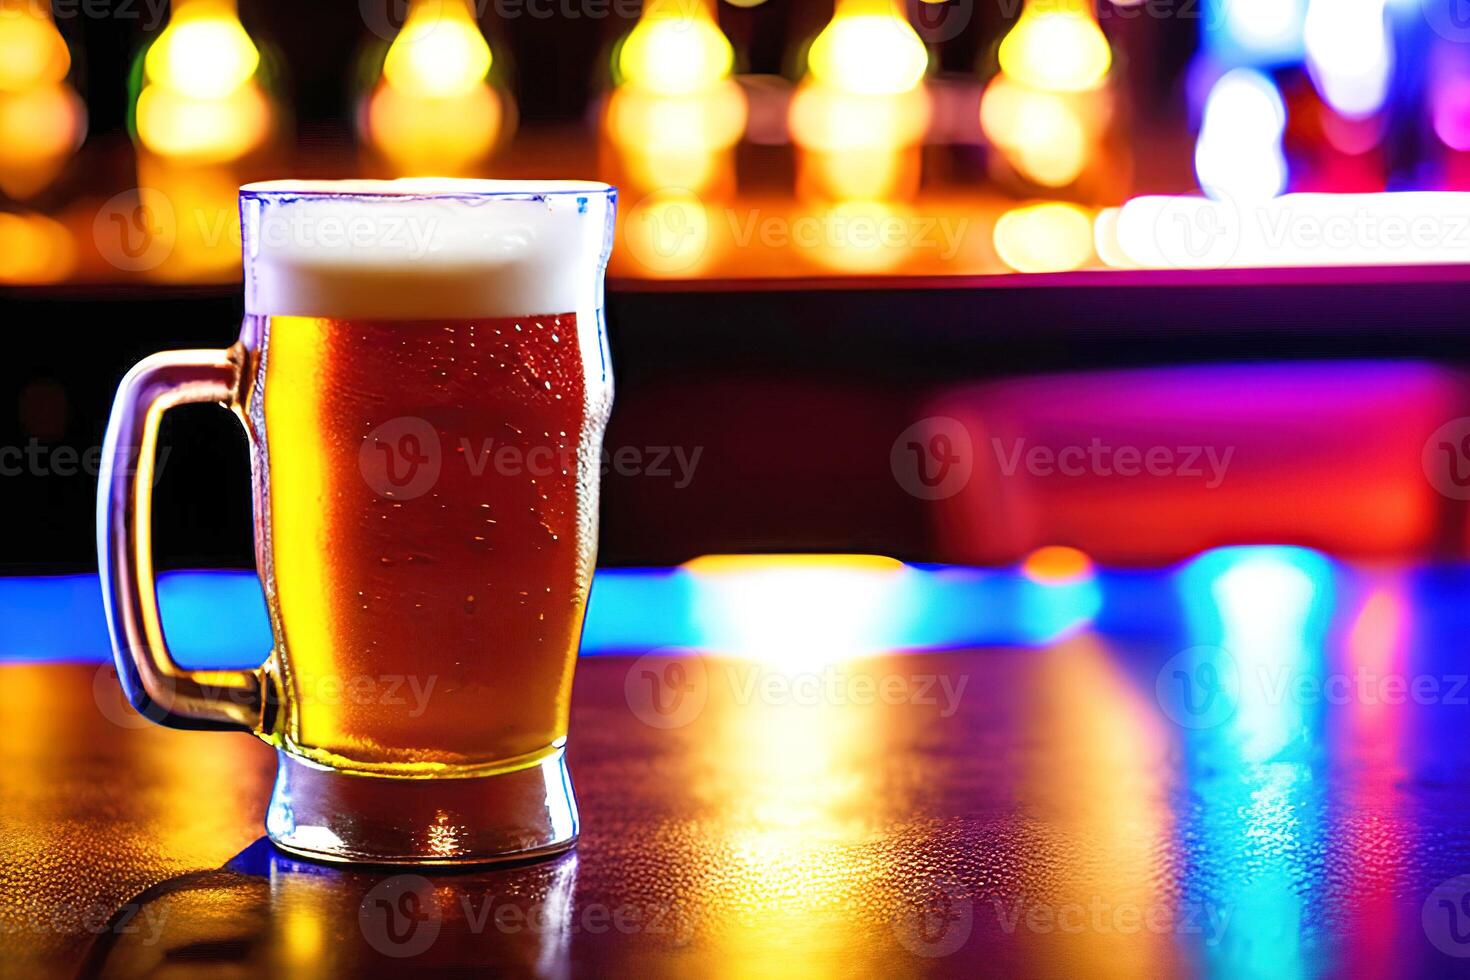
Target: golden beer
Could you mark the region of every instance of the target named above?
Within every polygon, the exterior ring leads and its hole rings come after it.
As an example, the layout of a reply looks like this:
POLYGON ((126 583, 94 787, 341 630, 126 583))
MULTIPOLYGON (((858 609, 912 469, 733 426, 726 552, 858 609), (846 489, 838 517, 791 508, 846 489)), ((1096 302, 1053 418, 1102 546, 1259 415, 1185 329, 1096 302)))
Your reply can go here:
POLYGON ((585 378, 575 312, 502 318, 404 321, 274 317, 260 329, 270 342, 255 364, 249 415, 261 419, 258 499, 270 510, 261 560, 271 562, 276 588, 269 602, 282 638, 273 663, 286 694, 278 735, 287 750, 340 769, 408 775, 487 773, 533 763, 565 740, 571 680, 595 553, 599 451, 610 402, 608 387, 585 378))

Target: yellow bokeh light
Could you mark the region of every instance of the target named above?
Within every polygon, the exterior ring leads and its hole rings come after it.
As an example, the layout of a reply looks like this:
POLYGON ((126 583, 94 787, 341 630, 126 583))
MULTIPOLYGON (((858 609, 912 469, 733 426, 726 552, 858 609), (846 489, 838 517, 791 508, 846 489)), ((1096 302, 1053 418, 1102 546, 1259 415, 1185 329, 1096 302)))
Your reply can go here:
POLYGON ((64 40, 42 8, 35 4, 26 3, 17 9, 0 9, 0 92, 16 92, 27 88, 59 82, 65 78, 70 66, 70 54, 64 40))
POLYGON ((662 96, 628 86, 620 87, 609 97, 606 124, 610 137, 620 148, 653 154, 705 152, 727 149, 740 140, 747 117, 746 99, 739 85, 731 80, 726 80, 707 92, 690 96, 662 96))
POLYGON ((621 86, 609 96, 604 129, 627 169, 627 175, 633 185, 642 188, 677 187, 703 192, 715 185, 724 171, 729 151, 740 139, 747 119, 747 102, 742 88, 734 81, 728 78, 704 93, 680 96, 659 95, 633 86, 621 86))
POLYGON ((1111 67, 1111 50, 1086 0, 1030 0, 1013 30, 1002 41, 998 53, 1001 70, 1011 78, 1037 90, 1056 92, 1081 92, 1093 90, 1101 85, 1111 67))
POLYGON ((496 144, 504 115, 498 94, 487 86, 479 86, 454 97, 428 99, 405 94, 393 86, 383 85, 374 92, 368 104, 367 124, 373 143, 393 164, 399 174, 468 175, 496 144))
POLYGON ((1121 208, 1113 207, 1104 209, 1098 213, 1094 223, 1094 247, 1100 260, 1110 268, 1136 268, 1136 265, 1123 249, 1119 240, 1118 229, 1121 208))
POLYGON ((466 0, 414 0, 404 26, 387 51, 380 82, 369 97, 362 121, 368 139, 400 175, 475 175, 513 118, 513 108, 488 81, 493 55, 466 0))
POLYGON ((754 659, 790 670, 807 669, 882 650, 874 645, 902 593, 904 566, 894 559, 869 555, 725 555, 700 557, 683 566, 695 579, 695 617, 700 629, 718 648, 715 652, 754 659))
POLYGON ((826 268, 849 273, 873 274, 891 270, 912 255, 912 250, 908 239, 912 216, 904 205, 876 199, 842 199, 814 217, 823 223, 823 236, 819 243, 803 251, 803 256, 826 268))
POLYGON ((664 95, 685 95, 707 90, 729 76, 734 64, 734 50, 704 5, 683 0, 660 2, 654 0, 645 6, 644 13, 618 51, 618 68, 624 84, 664 95))
POLYGON ((919 143, 927 130, 931 113, 929 96, 922 88, 892 96, 878 96, 853 93, 822 85, 803 84, 792 99, 789 123, 794 141, 800 146, 836 152, 898 147, 919 143))
POLYGON ((304 900, 284 904, 283 913, 279 919, 281 940, 280 947, 289 974, 309 974, 320 964, 326 954, 330 940, 327 935, 330 918, 323 914, 321 906, 304 900))
POLYGON ((272 122, 272 105, 253 78, 260 64, 260 53, 240 22, 233 2, 226 0, 183 0, 176 2, 169 25, 148 50, 144 60, 145 83, 135 106, 138 141, 151 152, 196 164, 222 163, 243 157, 267 139, 272 122))
POLYGON ((147 191, 140 193, 139 205, 147 210, 137 217, 149 228, 148 235, 156 241, 160 261, 154 266, 137 270, 148 278, 170 282, 222 282, 238 275, 241 254, 238 215, 239 174, 229 165, 200 166, 193 160, 179 161, 143 152, 138 159, 138 181, 147 191))
POLYGON ((1002 75, 996 77, 986 89, 981 105, 981 124, 986 137, 1005 151, 1007 157, 1022 175, 1039 184, 1050 187, 1063 187, 1075 181, 1085 168, 1091 155, 1093 138, 1089 124, 1095 117, 1073 96, 1033 90, 1002 75))
POLYGON ((173 20, 148 51, 145 60, 145 72, 148 83, 162 86, 195 99, 222 98, 233 93, 251 79, 259 65, 261 56, 230 6, 211 3, 180 6, 173 20))
POLYGON ((429 98, 445 98, 464 95, 483 85, 492 64, 493 55, 470 11, 460 0, 421 0, 412 6, 402 29, 389 48, 383 67, 383 79, 402 94, 429 98))
POLYGON ((136 109, 139 138, 145 147, 159 154, 204 163, 229 161, 244 155, 265 138, 270 126, 270 106, 263 93, 253 85, 247 85, 222 98, 195 98, 163 86, 148 86, 140 93, 136 109))
POLYGON ((20 164, 31 164, 63 156, 75 148, 78 141, 82 112, 80 100, 70 88, 62 84, 56 83, 19 92, 0 93, 0 162, 20 164))
MULTIPOLYGON (((787 119, 793 141, 800 148, 798 194, 804 198, 835 202, 838 208, 820 217, 832 231, 853 219, 883 223, 897 215, 890 199, 906 197, 917 189, 919 145, 927 133, 931 113, 930 99, 923 82, 929 66, 927 49, 894 0, 838 0, 834 16, 807 50, 808 74, 792 100, 787 119)), ((806 255, 824 266, 852 271, 883 271, 903 260, 905 250, 886 247, 852 247, 830 244, 806 250, 806 255)))
POLYGON ((71 231, 58 222, 37 214, 0 213, 0 283, 42 284, 63 281, 76 266, 77 252, 71 231))
POLYGON ((917 87, 923 79, 928 67, 928 52, 922 41, 907 20, 894 11, 883 13, 844 13, 840 7, 833 19, 813 42, 808 54, 808 66, 811 77, 820 84, 846 92, 871 95, 889 95, 907 92, 917 87))
POLYGON ((805 151, 799 160, 798 195, 804 199, 831 200, 865 205, 869 210, 879 209, 879 213, 886 215, 889 209, 882 202, 907 194, 917 183, 919 164, 916 150, 911 153, 884 148, 841 152, 805 151))
MULTIPOLYGON (((1017 737, 1027 742, 1040 737, 1056 750, 1045 754, 1051 766, 1022 762, 1015 789, 1057 841, 1086 841, 1089 858, 1062 861, 1046 883, 1059 908, 1084 908, 1104 895, 1112 908, 1148 908, 1157 901, 1146 871, 1177 839, 1168 773, 1179 750, 1177 734, 1123 666, 1123 656, 1095 633, 1083 633, 1037 653, 1035 685, 1046 694, 1030 701, 1017 737), (1076 778, 1056 779, 1058 767, 1076 778)), ((1047 954, 1082 975, 1167 977, 1183 971, 1173 937, 1157 930, 1124 931, 1109 926, 1058 931, 1047 936, 1047 954)))
POLYGON ((1093 258, 1093 233, 1091 216, 1087 210, 1077 205, 1060 202, 1048 202, 1012 210, 1003 215, 996 224, 993 240, 997 255, 1015 271, 1033 273, 1066 271, 1080 268, 1093 258))
POLYGON ((28 198, 49 185, 81 142, 85 128, 86 112, 81 100, 65 81, 71 63, 69 49, 49 17, 49 5, 32 0, 0 0, 0 191, 16 198, 28 198))
POLYGON ((652 188, 686 188, 698 192, 707 191, 729 178, 729 169, 726 155, 718 151, 706 151, 643 153, 630 151, 622 153, 627 185, 641 189, 652 188))
MULTIPOLYGON (((874 800, 881 799, 897 813, 911 810, 923 773, 895 782, 885 767, 902 741, 906 715, 899 708, 839 694, 815 699, 762 696, 768 680, 801 676, 756 662, 708 658, 709 702, 701 716, 685 787, 700 812, 713 815, 689 855, 719 853, 720 873, 696 876, 679 894, 691 922, 724 922, 719 942, 740 954, 709 961, 716 980, 772 980, 899 975, 902 971, 885 946, 868 940, 880 929, 886 936, 896 915, 887 895, 907 878, 875 851, 874 800), (753 683, 757 693, 747 696, 745 685, 753 683)), ((818 678, 836 677, 840 693, 916 668, 897 657, 881 657, 813 671, 818 678)), ((658 846, 681 850, 690 835, 680 828, 658 846)))
POLYGON ((661 278, 676 278, 694 275, 710 263, 720 241, 715 235, 720 226, 715 209, 685 189, 666 189, 655 192, 628 208, 621 224, 623 250, 646 274, 661 278))
POLYGON ((646 0, 640 20, 615 52, 615 70, 620 83, 608 99, 604 130, 622 165, 625 182, 634 188, 674 190, 674 195, 640 203, 634 228, 631 215, 623 223, 640 265, 657 275, 686 275, 706 264, 711 251, 709 211, 702 203, 680 199, 684 194, 719 194, 733 183, 732 149, 742 136, 749 115, 745 92, 731 76, 735 51, 715 20, 712 0, 646 0))

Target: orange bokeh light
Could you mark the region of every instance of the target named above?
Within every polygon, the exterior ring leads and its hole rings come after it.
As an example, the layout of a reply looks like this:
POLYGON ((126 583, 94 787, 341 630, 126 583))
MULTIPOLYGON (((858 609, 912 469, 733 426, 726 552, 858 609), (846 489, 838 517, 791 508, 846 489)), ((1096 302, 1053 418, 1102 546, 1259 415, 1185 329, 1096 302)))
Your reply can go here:
POLYGON ((1029 579, 1040 584, 1063 584, 1084 579, 1093 574, 1093 563, 1085 553, 1075 548, 1055 545, 1039 548, 1025 558, 1021 567, 1022 573, 1029 579))

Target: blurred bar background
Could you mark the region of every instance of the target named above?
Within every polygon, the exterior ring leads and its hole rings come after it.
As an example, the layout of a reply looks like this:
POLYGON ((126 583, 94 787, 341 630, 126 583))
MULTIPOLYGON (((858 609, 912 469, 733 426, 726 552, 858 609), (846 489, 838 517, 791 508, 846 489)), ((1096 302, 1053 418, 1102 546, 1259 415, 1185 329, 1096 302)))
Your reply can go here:
MULTIPOLYGON (((624 189, 615 277, 668 279, 993 273, 1197 264, 1202 257, 1158 239, 1160 195, 1186 197, 1165 217, 1207 234, 1217 218, 1208 200, 1255 203, 1288 193, 1456 190, 1470 180, 1470 56, 1451 0, 943 0, 645 0, 364 0, 357 4, 298 4, 253 0, 0 0, 0 283, 228 283, 239 277, 234 191, 241 181, 287 176, 570 175, 614 181, 624 189)), ((1444 254, 1380 255, 1374 261, 1446 261, 1444 254)), ((1241 255, 1204 261, 1248 265, 1261 258, 1247 247, 1241 255)), ((1372 196, 1354 199, 1354 208, 1393 208, 1372 196)), ((1352 262, 1320 251, 1297 262, 1352 262)))
MULTIPOLYGON (((619 396, 607 445, 663 460, 667 478, 608 471, 603 563, 668 566, 716 553, 863 552, 914 562, 1013 565, 1057 545, 1109 566, 1167 564, 1219 545, 1291 543, 1352 560, 1461 555, 1470 547, 1455 439, 1439 432, 1470 406, 1462 332, 1470 282, 1470 39, 1451 0, 944 0, 387 0, 301 4, 255 0, 0 0, 0 290, 11 349, 0 370, 0 476, 9 513, 1 562, 12 573, 90 568, 94 479, 83 479, 119 376, 153 349, 229 344, 239 318, 238 184, 266 178, 419 175, 604 178, 622 189, 607 305, 619 396), (1177 468, 1228 467, 1228 482, 1092 464, 1082 477, 1057 468, 1058 454, 1098 443, 1099 452, 1167 450, 1177 468), (911 447, 963 446, 967 478, 952 494, 915 489, 911 447), (1431 241, 1368 235, 1428 217, 1439 223, 1431 241), (1295 232, 1355 228, 1344 244, 1295 232), (1049 468, 1014 463, 1036 447, 1052 454, 1049 468)), ((233 422, 205 409, 165 424, 159 526, 160 561, 173 567, 244 567, 250 560, 246 457, 233 422)))

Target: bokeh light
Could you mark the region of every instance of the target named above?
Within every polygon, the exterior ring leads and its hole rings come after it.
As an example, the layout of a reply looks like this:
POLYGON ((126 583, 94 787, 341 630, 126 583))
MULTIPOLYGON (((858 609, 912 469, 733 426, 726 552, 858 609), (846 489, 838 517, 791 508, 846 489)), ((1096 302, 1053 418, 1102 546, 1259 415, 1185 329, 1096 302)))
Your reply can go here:
POLYGON ((418 3, 412 7, 402 29, 390 46, 383 64, 383 80, 403 96, 431 99, 464 95, 478 88, 485 79, 492 65, 492 52, 467 8, 455 0, 437 0, 431 3, 418 3))
POLYGON ((808 65, 812 80, 840 91, 864 95, 890 95, 911 91, 922 81, 928 66, 928 53, 921 39, 905 19, 894 10, 883 11, 867 6, 846 5, 848 13, 840 4, 836 15, 812 43, 808 56, 808 65))
POLYGON ((618 50, 617 65, 623 83, 651 92, 667 95, 684 95, 705 91, 730 75, 734 58, 732 46, 717 25, 709 8, 700 0, 649 0, 638 22, 618 50))
POLYGON ((135 108, 138 139, 150 152, 198 164, 224 163, 243 157, 265 142, 272 125, 272 106, 254 78, 260 63, 260 52, 240 23, 234 4, 225 0, 191 0, 175 3, 169 24, 149 48, 144 59, 145 84, 138 96, 135 108))
MULTIPOLYGON (((815 38, 807 52, 807 73, 791 101, 787 117, 792 140, 799 147, 797 197, 803 201, 838 207, 818 216, 823 222, 846 221, 844 209, 880 220, 893 213, 895 203, 913 197, 919 182, 920 148, 929 124, 931 102, 923 81, 928 69, 928 50, 893 0, 839 0, 831 20, 815 38)), ((892 267, 900 257, 890 249, 866 247, 830 235, 822 247, 809 250, 810 257, 829 268, 876 271, 892 267)))
POLYGON ((998 54, 1002 71, 1011 78, 1034 89, 1058 92, 1080 92, 1092 90, 1101 85, 1111 66, 1111 50, 1087 0, 1028 0, 1017 24, 1001 43, 998 54))
POLYGON ((259 51, 227 4, 197 1, 193 3, 180 5, 173 21, 147 52, 145 66, 147 82, 202 100, 223 98, 235 92, 253 76, 260 63, 259 51))
POLYGON ((1304 27, 1304 40, 1310 73, 1324 99, 1345 117, 1358 118, 1375 113, 1386 100, 1394 59, 1394 53, 1385 15, 1385 0, 1311 0, 1304 27))
POLYGON ((996 77, 986 89, 981 104, 981 123, 986 136, 1006 153, 1008 160, 1028 179, 1046 187, 1062 187, 1073 183, 1083 171, 1092 155, 1096 126, 1100 121, 1095 107, 1085 105, 1074 96, 1035 90, 1002 75, 996 77))
POLYGON ((1271 198, 1282 192, 1287 184, 1287 166, 1281 145, 1286 119, 1286 112, 1279 91, 1271 80, 1259 72, 1249 69, 1235 69, 1223 75, 1210 91, 1195 152, 1196 169, 1201 187, 1212 197, 1248 201, 1271 198))
POLYGON ((49 15, 49 7, 27 0, 18 4, 0 2, 0 191, 20 200, 35 195, 50 184, 83 139, 87 114, 80 98, 65 81, 72 61, 69 49, 49 15))
POLYGON ((45 284, 63 281, 75 268, 77 261, 77 249, 70 230, 59 222, 38 214, 0 212, 0 282, 20 284, 45 284))
POLYGON ((996 225, 993 238, 996 252, 1009 267, 1019 272, 1033 273, 1070 271, 1086 265, 1093 257, 1093 234, 1091 214, 1079 205, 1061 202, 1048 202, 1014 209, 1001 216, 996 225))
POLYGON ((872 644, 884 634, 878 627, 894 614, 890 604, 902 598, 904 565, 894 559, 869 555, 714 555, 691 560, 683 568, 695 578, 694 619, 704 635, 721 638, 721 653, 754 659, 790 670, 809 669, 861 654, 883 652, 872 644))
POLYGON ((1030 580, 1039 584, 1067 584, 1087 579, 1095 573, 1093 563, 1086 553, 1073 547, 1054 545, 1040 548, 1029 554, 1022 562, 1022 573, 1030 580))
POLYGON ((67 77, 71 62, 69 49, 44 8, 38 3, 25 2, 16 7, 0 6, 0 92, 17 92, 49 83, 59 83, 67 77))
POLYGON ((1204 43, 1214 60, 1228 67, 1261 67, 1299 61, 1303 55, 1303 32, 1308 0, 1206 0, 1204 11, 1207 27, 1203 34, 1204 43))
POLYGON ((508 97, 488 81, 494 58, 466 0, 413 0, 403 26, 385 54, 380 80, 368 96, 361 122, 368 142, 388 163, 394 173, 401 176, 473 176, 509 130, 511 111, 508 97))

